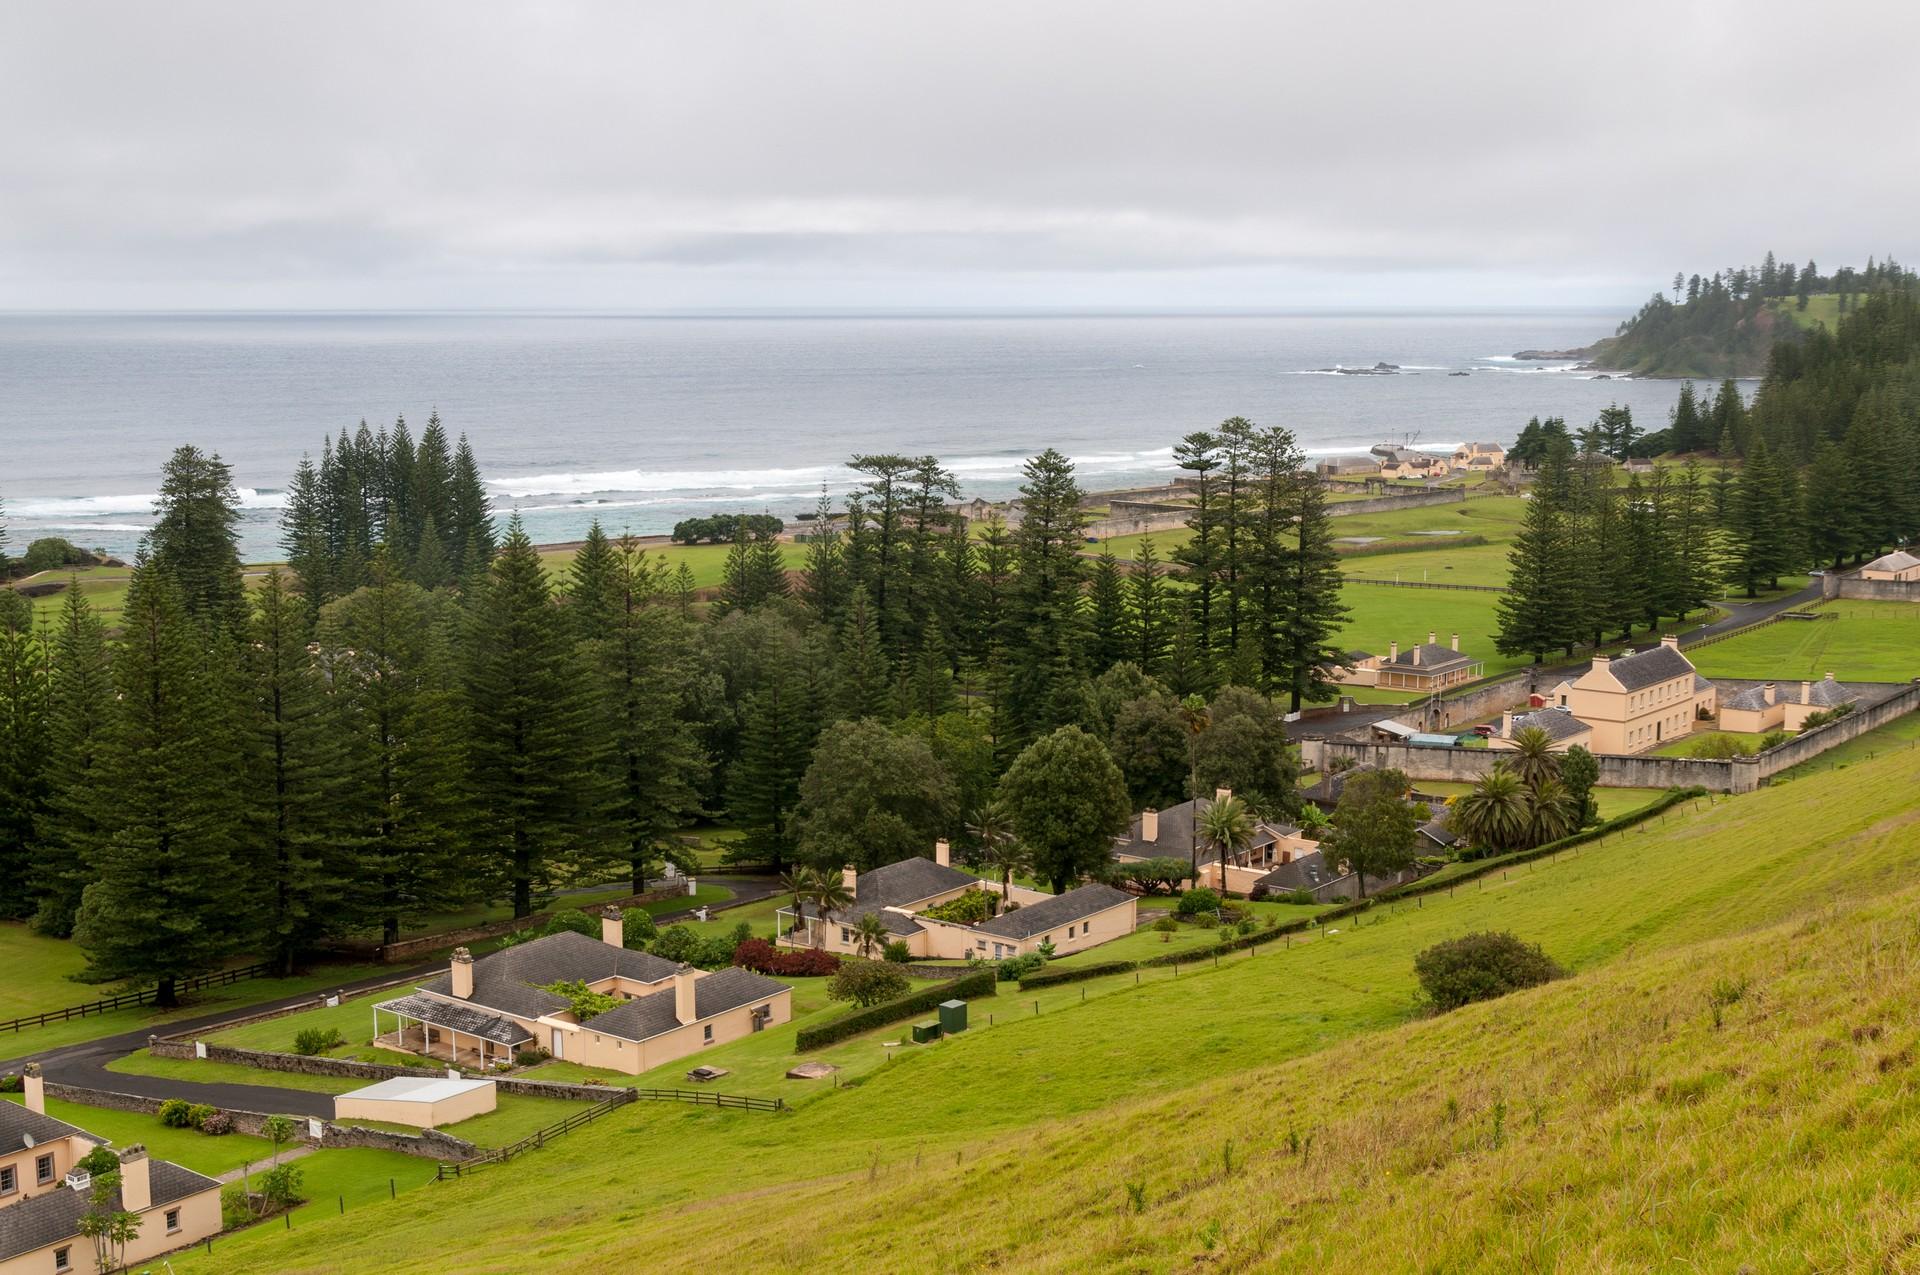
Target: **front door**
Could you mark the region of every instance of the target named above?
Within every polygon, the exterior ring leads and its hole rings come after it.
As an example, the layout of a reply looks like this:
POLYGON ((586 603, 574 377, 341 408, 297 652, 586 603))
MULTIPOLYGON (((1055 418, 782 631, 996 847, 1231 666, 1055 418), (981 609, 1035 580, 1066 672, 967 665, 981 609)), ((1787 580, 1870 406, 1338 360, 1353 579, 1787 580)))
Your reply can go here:
POLYGON ((565 1034, 561 1029, 555 1028, 552 1032, 552 1044, 551 1053, 555 1059, 564 1059, 564 1044, 565 1034))

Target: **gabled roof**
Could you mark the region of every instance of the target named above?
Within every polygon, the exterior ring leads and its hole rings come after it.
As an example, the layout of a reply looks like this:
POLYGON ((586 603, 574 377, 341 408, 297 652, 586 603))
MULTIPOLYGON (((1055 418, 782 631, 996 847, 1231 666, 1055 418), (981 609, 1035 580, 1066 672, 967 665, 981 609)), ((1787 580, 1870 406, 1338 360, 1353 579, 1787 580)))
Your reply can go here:
POLYGON ((1313 889, 1334 879, 1335 875, 1327 864, 1321 851, 1315 850, 1296 856, 1292 861, 1278 866, 1254 883, 1249 894, 1281 893, 1297 889, 1313 889))
POLYGON ((1920 558, 1904 550, 1896 550, 1866 564, 1861 570, 1900 571, 1920 566, 1920 558))
POLYGON ((1749 687, 1722 698, 1720 704, 1721 710, 1746 711, 1760 711, 1769 706, 1765 684, 1749 687))
MULTIPOLYGON (((569 1001, 542 988, 558 981, 596 982, 618 976, 642 983, 654 983, 674 976, 676 964, 647 953, 630 951, 572 931, 563 931, 498 951, 474 962, 474 994, 460 1002, 529 1020, 571 1007, 569 1001)), ((452 999, 451 974, 444 974, 419 986, 421 991, 452 999)))
POLYGON ((106 1144, 107 1139, 55 1118, 26 1109, 23 1105, 10 1102, 0 1102, 0 1157, 19 1151, 31 1145, 45 1144, 72 1136, 83 1138, 95 1144, 106 1144))
MULTIPOLYGON (((878 915, 891 933, 912 934, 924 928, 910 918, 890 909, 902 909, 952 891, 984 885, 980 878, 951 866, 943 866, 930 859, 916 856, 857 875, 852 905, 826 913, 826 920, 844 925, 857 925, 864 915, 878 915)), ((811 920, 816 914, 811 904, 801 904, 800 917, 811 920)))
POLYGON ((1381 669, 1402 672, 1429 673, 1443 671, 1478 662, 1467 654, 1433 642, 1402 649, 1393 659, 1382 661, 1381 669))
POLYGON ((1635 691, 1676 678, 1695 675, 1694 666, 1678 648, 1664 643, 1627 656, 1611 659, 1606 669, 1625 690, 1635 691))
MULTIPOLYGON (((586 1021, 582 1029, 626 1040, 642 1041, 671 1031, 683 1025, 677 1019, 676 995, 668 989, 626 1001, 614 1009, 586 1021)), ((695 1022, 789 991, 789 985, 739 967, 728 967, 697 978, 694 982, 695 1022)))
POLYGON ((1835 680, 1829 674, 1825 679, 1811 683, 1804 698, 1796 696, 1794 702, 1813 706, 1834 707, 1860 699, 1859 692, 1835 680))
MULTIPOLYGON (((1158 836, 1149 842, 1142 837, 1143 816, 1136 814, 1127 833, 1115 840, 1114 853, 1141 858, 1172 857, 1184 858, 1191 856, 1194 846, 1194 828, 1198 819, 1212 804, 1211 797, 1186 801, 1158 812, 1158 836)), ((1256 831, 1252 846, 1256 848, 1270 843, 1277 835, 1273 827, 1263 822, 1256 822, 1256 831)), ((1208 849, 1203 846, 1203 861, 1208 849)))
POLYGON ((1082 886, 1040 902, 1020 907, 973 927, 977 932, 1005 938, 1024 939, 1086 918, 1132 901, 1135 896, 1110 886, 1096 883, 1082 886))
MULTIPOLYGON (((0 1209, 0 1262, 79 1237, 79 1223, 91 1206, 91 1192, 74 1191, 63 1186, 0 1209)), ((152 1209, 163 1208, 185 1198, 206 1191, 218 1191, 217 1181, 165 1160, 149 1160, 149 1168, 152 1209)), ((122 1207, 117 1189, 111 1207, 116 1210, 122 1207)), ((73 1269, 79 1270, 83 1261, 75 1259, 73 1269)))
POLYGON ((1592 730, 1591 725, 1575 717, 1569 709, 1556 706, 1514 715, 1511 722, 1512 732, 1507 738, 1514 738, 1521 730, 1531 727, 1540 729, 1555 741, 1569 739, 1592 730))
POLYGON ((1459 844, 1461 839, 1448 830, 1444 810, 1440 816, 1420 825, 1417 829, 1418 834, 1443 848, 1450 848, 1459 844))
POLYGON ((415 994, 376 1004, 376 1008, 432 1025, 508 1046, 518 1045, 533 1040, 531 1034, 514 1020, 488 1013, 484 1008, 415 994))

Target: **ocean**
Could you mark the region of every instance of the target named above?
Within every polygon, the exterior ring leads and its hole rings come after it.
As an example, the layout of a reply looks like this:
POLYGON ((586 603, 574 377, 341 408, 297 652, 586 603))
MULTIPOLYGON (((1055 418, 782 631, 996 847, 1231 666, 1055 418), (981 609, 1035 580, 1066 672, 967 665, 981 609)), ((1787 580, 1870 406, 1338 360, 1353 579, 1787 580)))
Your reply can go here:
POLYGON ((226 458, 242 493, 245 558, 276 558, 278 510, 296 461, 342 429, 406 418, 415 436, 435 409, 451 433, 469 435, 501 517, 516 509, 541 543, 578 538, 596 517, 609 532, 660 533, 687 516, 734 509, 790 516, 850 482, 845 459, 860 451, 940 455, 969 495, 1011 495, 1024 458, 1050 445, 1075 458, 1085 487, 1114 487, 1168 476, 1175 440, 1234 414, 1291 428, 1314 455, 1360 452, 1383 440, 1445 450, 1473 438, 1509 442, 1530 416, 1560 414, 1577 426, 1611 403, 1629 404, 1645 429, 1664 427, 1677 383, 1597 378, 1564 365, 1514 362, 1517 349, 1578 347, 1612 331, 1625 312, 1543 310, 1493 313, 1373 312, 1254 315, 958 315, 669 317, 525 314, 0 315, 0 489, 15 553, 43 534, 129 555, 148 526, 161 462, 186 441, 226 458), (1329 369, 1398 364, 1399 374, 1359 377, 1329 369))

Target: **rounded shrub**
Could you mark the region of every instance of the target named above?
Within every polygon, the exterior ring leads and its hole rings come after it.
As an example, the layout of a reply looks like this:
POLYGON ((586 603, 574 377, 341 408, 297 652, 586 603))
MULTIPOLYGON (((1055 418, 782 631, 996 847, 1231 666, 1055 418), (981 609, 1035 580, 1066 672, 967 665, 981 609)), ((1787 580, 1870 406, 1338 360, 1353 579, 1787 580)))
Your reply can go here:
POLYGON ((630 949, 642 949, 658 935, 658 927, 651 914, 640 908, 628 908, 622 912, 624 946, 630 949))
POLYGON ((1187 917, 1203 913, 1214 913, 1222 907, 1222 897, 1216 890, 1206 887, 1199 887, 1183 892, 1176 906, 1176 911, 1180 916, 1187 917))
POLYGON ((599 922, 580 909, 568 908, 554 912, 544 927, 543 934, 549 935, 569 931, 596 939, 600 937, 601 929, 599 922))
POLYGON ((1497 998, 1513 991, 1540 985, 1562 976, 1565 971, 1536 944, 1530 944, 1507 932, 1480 932, 1437 944, 1416 955, 1415 971, 1425 996, 1438 1011, 1447 1011, 1469 1003, 1497 998))

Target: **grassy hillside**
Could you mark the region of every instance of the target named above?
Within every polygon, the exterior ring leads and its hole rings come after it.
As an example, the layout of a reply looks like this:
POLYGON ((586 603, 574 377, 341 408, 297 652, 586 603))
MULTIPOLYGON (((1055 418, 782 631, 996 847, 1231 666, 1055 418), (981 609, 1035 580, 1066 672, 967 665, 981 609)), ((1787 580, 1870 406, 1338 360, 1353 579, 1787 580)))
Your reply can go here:
MULTIPOLYGON (((1578 852, 1266 953, 1172 976, 1081 983, 1088 998, 906 1054, 848 1089, 790 1089, 797 1109, 781 1117, 635 1105, 521 1165, 287 1233, 253 1232, 178 1270, 516 1271, 558 1264, 775 1269, 1185 1269, 1206 1255, 1236 1270, 1302 1257, 1336 1269, 1643 1269, 1705 1244, 1716 1268, 1805 1269, 1813 1253, 1869 1252, 1891 1210, 1872 1181, 1908 1097, 1897 1062, 1882 1089, 1876 1059, 1903 1051, 1920 929, 1894 905, 1859 915, 1842 909, 1910 884, 1920 863, 1920 812, 1909 808, 1920 755, 1905 752, 1738 799, 1698 803, 1578 852), (1538 993, 1434 1022, 1415 1016, 1411 956, 1439 939, 1492 926, 1534 938, 1582 977, 1538 993), (1721 975, 1751 980, 1714 1032, 1705 996, 1721 975), (1791 1165, 1833 1191, 1817 1208, 1780 1183, 1791 1165), (1722 943, 1812 912, 1822 920, 1722 943), (1144 1183, 1144 1213, 1129 1212, 1125 1182, 1144 1183), (1879 1023, 1884 1039, 1855 1044, 1847 1032, 1879 1023)), ((1895 1168, 1886 1202, 1904 1198, 1905 1168, 1895 1168)), ((842 1047, 879 1051, 881 1034, 842 1047)))
POLYGON ((1815 621, 1786 620, 1699 649, 1691 655, 1699 671, 1710 677, 1770 679, 1782 682, 1822 679, 1829 671, 1840 680, 1895 682, 1920 675, 1920 608, 1901 602, 1841 601, 1815 608, 1818 613, 1837 617, 1815 621))

